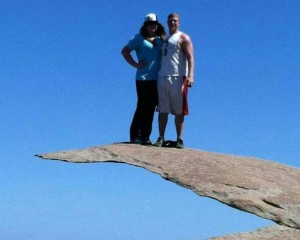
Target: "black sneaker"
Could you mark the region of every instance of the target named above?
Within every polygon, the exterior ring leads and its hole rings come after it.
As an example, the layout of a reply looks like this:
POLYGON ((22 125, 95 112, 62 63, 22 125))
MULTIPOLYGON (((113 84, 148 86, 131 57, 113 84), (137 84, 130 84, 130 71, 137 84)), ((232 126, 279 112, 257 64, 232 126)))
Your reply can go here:
POLYGON ((161 136, 159 136, 157 140, 153 145, 154 146, 158 147, 162 147, 162 146, 164 142, 164 138, 161 136))
POLYGON ((182 139, 178 138, 176 144, 176 146, 175 147, 179 149, 183 149, 184 148, 184 144, 182 139))
POLYGON ((143 142, 141 138, 137 137, 135 138, 130 139, 130 143, 135 144, 142 144, 143 142))
POLYGON ((148 138, 149 139, 144 139, 142 143, 142 145, 152 145, 152 143, 150 139, 148 138))

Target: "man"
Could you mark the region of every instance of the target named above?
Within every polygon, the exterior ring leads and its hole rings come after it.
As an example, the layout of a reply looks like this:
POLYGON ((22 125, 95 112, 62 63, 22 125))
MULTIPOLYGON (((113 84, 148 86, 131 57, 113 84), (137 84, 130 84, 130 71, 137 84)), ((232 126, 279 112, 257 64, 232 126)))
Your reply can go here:
POLYGON ((160 147, 163 145, 164 141, 165 130, 167 125, 169 112, 175 116, 175 122, 177 137, 176 148, 184 148, 184 144, 182 139, 184 124, 184 116, 188 115, 187 92, 187 87, 192 87, 194 80, 194 62, 193 45, 189 36, 179 30, 180 20, 180 16, 176 13, 171 13, 168 17, 168 21, 169 35, 162 47, 162 51, 161 68, 158 74, 158 94, 159 100, 158 109, 159 115, 158 119, 159 123, 159 136, 154 146, 160 147))

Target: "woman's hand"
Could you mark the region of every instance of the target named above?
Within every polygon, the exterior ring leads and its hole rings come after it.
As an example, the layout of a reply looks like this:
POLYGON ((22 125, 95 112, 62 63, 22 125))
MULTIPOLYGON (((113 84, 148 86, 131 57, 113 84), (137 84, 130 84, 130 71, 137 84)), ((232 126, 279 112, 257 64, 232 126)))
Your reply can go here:
POLYGON ((142 68, 146 66, 147 65, 147 61, 148 60, 144 59, 142 60, 141 60, 137 63, 136 68, 142 68))

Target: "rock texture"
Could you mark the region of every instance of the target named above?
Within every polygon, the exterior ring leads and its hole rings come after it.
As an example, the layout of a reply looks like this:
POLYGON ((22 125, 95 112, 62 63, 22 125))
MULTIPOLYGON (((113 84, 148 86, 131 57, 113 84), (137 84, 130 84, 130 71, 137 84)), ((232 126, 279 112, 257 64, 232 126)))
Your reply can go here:
POLYGON ((210 238, 210 240, 299 240, 300 232, 300 230, 297 230, 297 229, 279 225, 276 225, 268 227, 259 229, 255 231, 248 233, 244 233, 234 234, 223 237, 218 237, 210 238))
POLYGON ((230 206, 238 209, 252 213, 280 224, 267 228, 260 229, 254 232, 213 239, 300 239, 300 169, 291 167, 274 162, 253 158, 221 154, 189 149, 160 148, 122 143, 109 145, 76 150, 58 152, 35 155, 44 159, 49 159, 80 163, 103 162, 113 162, 124 163, 143 168, 160 175, 164 178, 186 188, 190 189, 200 196, 210 197, 230 206))

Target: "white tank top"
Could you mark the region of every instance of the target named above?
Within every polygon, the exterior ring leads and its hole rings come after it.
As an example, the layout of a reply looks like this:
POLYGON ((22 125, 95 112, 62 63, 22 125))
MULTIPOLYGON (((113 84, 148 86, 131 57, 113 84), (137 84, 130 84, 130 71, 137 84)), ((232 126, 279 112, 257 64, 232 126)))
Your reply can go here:
POLYGON ((179 38, 182 33, 183 32, 178 31, 178 32, 168 37, 164 43, 162 47, 161 67, 159 72, 158 75, 161 76, 187 76, 187 60, 180 46, 179 42, 179 38))

